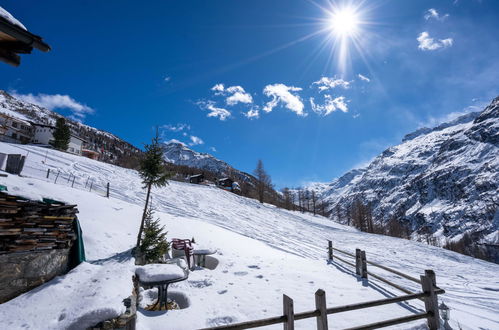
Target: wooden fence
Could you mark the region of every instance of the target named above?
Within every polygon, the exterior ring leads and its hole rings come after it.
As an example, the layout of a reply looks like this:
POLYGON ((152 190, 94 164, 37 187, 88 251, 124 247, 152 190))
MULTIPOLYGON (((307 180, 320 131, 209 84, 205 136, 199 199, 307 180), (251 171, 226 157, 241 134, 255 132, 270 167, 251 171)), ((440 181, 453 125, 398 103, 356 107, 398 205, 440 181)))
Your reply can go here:
POLYGON ((418 279, 385 266, 367 260, 365 251, 356 248, 355 254, 333 248, 332 241, 328 241, 328 258, 331 262, 336 259, 354 267, 358 276, 367 280, 369 275, 406 293, 406 295, 383 299, 347 305, 327 308, 325 291, 320 289, 315 292, 315 310, 295 314, 293 300, 289 297, 283 294, 283 315, 269 318, 202 329, 206 330, 227 329, 247 329, 279 324, 283 324, 283 330, 294 330, 295 321, 311 318, 316 318, 317 330, 328 330, 328 315, 398 303, 418 299, 424 300, 425 311, 423 312, 350 328, 347 330, 359 330, 376 329, 399 324, 411 322, 417 320, 426 319, 430 330, 437 330, 440 325, 440 320, 438 306, 438 295, 446 292, 436 286, 436 276, 432 270, 428 270, 418 279), (421 285, 421 292, 412 292, 367 270, 367 264, 375 266, 417 283, 421 285), (354 258, 355 264, 335 255, 335 251, 354 258))

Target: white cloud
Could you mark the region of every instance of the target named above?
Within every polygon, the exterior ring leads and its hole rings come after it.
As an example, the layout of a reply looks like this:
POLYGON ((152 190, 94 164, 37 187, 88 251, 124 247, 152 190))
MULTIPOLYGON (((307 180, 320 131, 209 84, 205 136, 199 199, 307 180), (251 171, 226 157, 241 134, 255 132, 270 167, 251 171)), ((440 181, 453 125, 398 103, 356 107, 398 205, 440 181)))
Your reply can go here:
POLYGON ((204 110, 208 110, 209 112, 207 116, 209 117, 213 117, 218 118, 223 121, 227 119, 227 118, 231 116, 231 112, 223 108, 216 107, 215 102, 210 100, 208 101, 198 101, 197 104, 200 108, 204 110))
POLYGON ((249 104, 253 103, 253 99, 251 95, 245 91, 243 87, 239 86, 232 86, 225 88, 224 84, 220 83, 215 85, 211 88, 215 95, 221 95, 226 96, 225 101, 227 105, 232 106, 238 103, 242 103, 249 104))
POLYGON ((337 87, 341 87, 347 90, 350 86, 350 82, 344 80, 340 78, 334 77, 322 77, 321 79, 312 83, 312 85, 317 85, 317 87, 321 92, 326 90, 333 89, 337 87))
POLYGON ((161 126, 161 128, 169 131, 176 132, 180 132, 185 130, 189 130, 191 129, 190 125, 182 123, 177 123, 179 124, 173 125, 169 124, 161 126))
POLYGON ((363 80, 361 81, 369 82, 371 81, 370 78, 367 77, 361 74, 358 74, 359 79, 363 80))
POLYGON ((254 107, 249 110, 250 111, 244 112, 243 113, 243 114, 246 118, 251 119, 258 119, 260 114, 259 113, 259 109, 258 107, 254 107))
POLYGON ((419 122, 418 127, 425 127, 430 128, 435 127, 443 123, 450 122, 460 117, 468 114, 473 112, 477 112, 481 110, 485 105, 481 104, 477 106, 475 105, 469 106, 460 111, 451 112, 437 117, 433 116, 429 116, 426 120, 419 122))
POLYGON ((436 49, 451 47, 453 44, 453 40, 452 38, 442 39, 436 41, 435 39, 430 37, 428 32, 424 31, 418 36, 417 40, 419 43, 418 48, 424 51, 429 51, 438 50, 436 49))
POLYGON ((164 142, 166 144, 180 144, 184 146, 186 145, 185 143, 176 139, 172 139, 164 142))
POLYGON ((72 114, 69 117, 77 121, 81 121, 89 114, 93 114, 95 110, 83 104, 78 102, 74 99, 68 95, 54 94, 55 95, 41 94, 36 95, 30 94, 20 94, 13 92, 12 95, 17 98, 29 103, 35 104, 40 106, 51 110, 60 109, 66 109, 70 110, 72 114))
POLYGON ((272 97, 271 101, 267 102, 263 109, 266 112, 270 112, 280 103, 286 108, 294 112, 300 116, 306 116, 303 110, 304 109, 304 105, 299 95, 295 95, 290 92, 297 92, 302 90, 302 88, 291 86, 287 86, 283 84, 274 84, 272 85, 268 85, 264 88, 263 92, 267 97, 272 97))
POLYGON ((327 94, 324 96, 325 100, 324 104, 319 104, 315 103, 315 101, 313 97, 310 98, 310 102, 312 110, 318 114, 322 116, 326 116, 330 114, 335 111, 339 110, 343 112, 348 112, 348 106, 344 96, 341 96, 334 98, 330 95, 327 94))
POLYGON ((226 89, 226 93, 231 94, 230 96, 226 98, 226 101, 227 105, 234 105, 238 103, 243 103, 248 104, 253 103, 253 101, 252 96, 248 93, 240 86, 231 86, 226 89))
POLYGON ((209 150, 213 152, 217 152, 217 149, 216 148, 212 146, 212 147, 209 148, 209 150))
POLYGON ((170 76, 166 76, 164 79, 165 82, 169 82, 171 79, 171 77, 170 76))
POLYGON ((191 146, 200 145, 204 144, 204 141, 200 138, 196 136, 192 136, 191 134, 190 138, 191 142, 188 144, 191 146))
POLYGON ((423 17, 427 20, 434 19, 439 21, 443 21, 450 16, 449 15, 449 14, 440 15, 436 9, 432 8, 429 8, 423 17))
POLYGON ((210 89, 215 92, 216 95, 218 95, 224 92, 225 89, 224 84, 222 84, 220 83, 215 85, 210 89))

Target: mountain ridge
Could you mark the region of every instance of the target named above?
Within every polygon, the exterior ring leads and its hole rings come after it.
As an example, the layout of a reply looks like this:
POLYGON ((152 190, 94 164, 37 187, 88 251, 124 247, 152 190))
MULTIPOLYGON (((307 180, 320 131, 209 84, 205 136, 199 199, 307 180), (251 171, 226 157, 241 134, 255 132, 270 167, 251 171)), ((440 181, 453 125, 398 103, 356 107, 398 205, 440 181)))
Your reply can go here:
POLYGON ((466 234, 471 235, 475 243, 493 245, 499 243, 499 142, 499 96, 480 112, 467 114, 448 123, 444 123, 434 128, 428 128, 408 134, 400 144, 386 149, 363 169, 355 169, 323 186, 318 192, 320 199, 328 203, 331 218, 343 223, 347 222, 357 199, 370 206, 374 222, 380 225, 386 225, 391 219, 396 218, 408 228, 413 239, 424 240, 433 236, 442 245, 447 240, 458 240, 466 234))

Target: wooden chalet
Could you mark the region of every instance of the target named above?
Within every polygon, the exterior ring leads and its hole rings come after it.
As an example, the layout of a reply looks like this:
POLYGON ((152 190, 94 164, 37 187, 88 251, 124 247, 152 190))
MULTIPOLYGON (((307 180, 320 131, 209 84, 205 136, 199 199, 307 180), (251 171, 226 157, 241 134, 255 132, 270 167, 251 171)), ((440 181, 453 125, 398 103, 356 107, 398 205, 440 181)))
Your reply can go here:
POLYGON ((0 6, 0 60, 8 64, 15 66, 20 66, 20 58, 19 54, 30 54, 34 48, 44 52, 50 51, 50 46, 44 42, 41 37, 31 33, 18 21, 9 13, 0 6))
POLYGON ((231 189, 234 181, 231 179, 227 177, 225 178, 218 179, 218 181, 217 182, 220 187, 227 188, 231 189))
POLYGON ((197 174, 189 177, 189 183, 198 184, 203 182, 204 180, 204 174, 197 174))

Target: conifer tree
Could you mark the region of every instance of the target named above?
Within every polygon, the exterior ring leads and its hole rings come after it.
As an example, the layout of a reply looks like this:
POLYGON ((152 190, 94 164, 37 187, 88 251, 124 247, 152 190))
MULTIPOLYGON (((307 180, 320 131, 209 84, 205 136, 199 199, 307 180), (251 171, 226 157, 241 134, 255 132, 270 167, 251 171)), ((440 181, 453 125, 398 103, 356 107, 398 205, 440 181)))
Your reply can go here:
POLYGON ((267 173, 264 168, 262 160, 258 160, 257 166, 255 170, 254 169, 254 174, 257 180, 256 189, 258 199, 262 204, 264 201, 265 193, 270 190, 272 189, 272 185, 270 176, 267 173))
POLYGON ((142 235, 144 224, 149 204, 150 195, 152 187, 162 187, 168 184, 168 180, 171 176, 164 165, 164 150, 157 128, 156 130, 156 135, 152 140, 151 144, 145 145, 145 154, 140 163, 139 174, 142 179, 142 183, 147 190, 144 210, 138 235, 136 247, 139 248, 142 235))
POLYGON ((70 141, 71 135, 70 129, 65 120, 63 117, 61 117, 57 119, 56 124, 55 131, 54 129, 53 136, 54 140, 50 143, 56 149, 65 151, 69 148, 68 147, 70 141))
POLYGON ((141 252, 144 257, 146 262, 157 262, 168 252, 169 248, 169 244, 166 238, 167 232, 164 231, 165 227, 160 224, 159 218, 154 219, 154 212, 150 207, 146 212, 144 223, 144 227, 141 240, 140 247, 139 247, 141 252))

